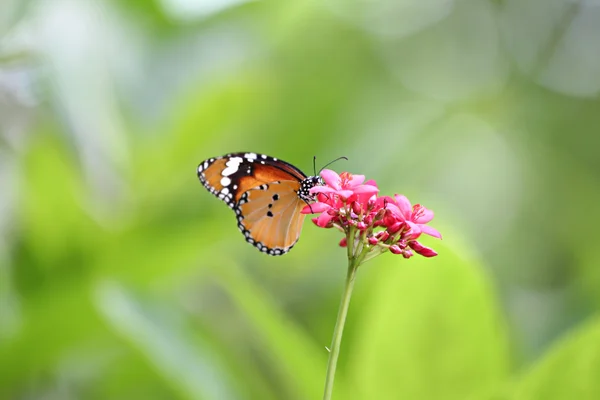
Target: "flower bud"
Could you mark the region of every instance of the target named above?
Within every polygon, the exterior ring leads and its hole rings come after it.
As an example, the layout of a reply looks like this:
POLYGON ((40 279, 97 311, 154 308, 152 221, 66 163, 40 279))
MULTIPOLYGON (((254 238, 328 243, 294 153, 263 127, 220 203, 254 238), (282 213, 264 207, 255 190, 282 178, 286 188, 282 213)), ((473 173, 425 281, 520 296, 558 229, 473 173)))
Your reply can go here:
POLYGON ((395 254, 402 254, 402 251, 399 246, 395 245, 391 245, 389 248, 392 253, 395 254))
POLYGON ((396 233, 405 227, 405 223, 400 221, 397 221, 390 225, 388 225, 387 231, 392 235, 396 233))
POLYGON ((388 232, 386 231, 382 231, 378 233, 377 236, 380 241, 385 242, 389 237, 390 236, 388 232))
POLYGON ((373 209, 376 205, 377 196, 375 195, 374 195, 370 197, 367 203, 367 205, 369 209, 373 209))
POLYGON ((425 246, 421 245, 419 242, 415 241, 411 241, 410 243, 409 241, 409 246, 419 254, 425 257, 432 257, 437 256, 438 253, 434 250, 425 246))

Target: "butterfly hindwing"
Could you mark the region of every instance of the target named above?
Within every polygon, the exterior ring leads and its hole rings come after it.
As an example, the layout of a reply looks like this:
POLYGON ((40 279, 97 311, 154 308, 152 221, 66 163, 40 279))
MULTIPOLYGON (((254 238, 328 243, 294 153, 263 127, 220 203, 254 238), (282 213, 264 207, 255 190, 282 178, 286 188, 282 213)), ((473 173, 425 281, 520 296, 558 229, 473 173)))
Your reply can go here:
POLYGON ((304 219, 304 215, 299 212, 306 203, 298 198, 297 192, 300 183, 292 181, 284 181, 261 185, 245 193, 239 207, 238 226, 248 241, 261 251, 274 255, 286 254, 298 240, 304 219))

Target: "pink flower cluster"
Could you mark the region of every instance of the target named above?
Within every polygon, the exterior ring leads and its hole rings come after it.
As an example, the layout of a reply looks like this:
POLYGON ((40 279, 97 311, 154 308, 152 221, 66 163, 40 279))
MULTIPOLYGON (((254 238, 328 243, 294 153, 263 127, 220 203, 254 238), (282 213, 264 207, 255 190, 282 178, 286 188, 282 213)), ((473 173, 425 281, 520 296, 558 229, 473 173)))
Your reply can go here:
POLYGON ((320 173, 326 185, 313 187, 309 192, 316 194, 317 202, 306 206, 301 212, 305 214, 320 214, 311 220, 318 226, 324 228, 337 228, 347 235, 339 244, 345 247, 352 240, 353 256, 365 261, 388 250, 394 254, 401 254, 406 258, 410 258, 414 252, 426 257, 434 257, 438 253, 416 241, 423 233, 441 239, 441 234, 435 229, 426 225, 434 216, 432 211, 419 204, 412 206, 409 200, 403 195, 377 197, 379 190, 374 180, 365 181, 365 177, 344 172, 339 175, 332 170, 324 170, 320 173))

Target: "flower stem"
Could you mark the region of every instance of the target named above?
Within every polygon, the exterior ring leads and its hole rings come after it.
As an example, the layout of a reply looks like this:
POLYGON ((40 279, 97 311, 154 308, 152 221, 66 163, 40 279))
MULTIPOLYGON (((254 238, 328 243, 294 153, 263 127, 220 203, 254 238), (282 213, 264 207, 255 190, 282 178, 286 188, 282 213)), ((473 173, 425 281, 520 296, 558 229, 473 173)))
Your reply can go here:
MULTIPOLYGON (((358 265, 357 258, 349 257, 349 263, 345 285, 338 312, 336 324, 334 329, 328 362, 325 386, 323 400, 330 400, 332 395, 337 362, 339 354, 343 331, 353 289, 356 272, 358 265)), ((348 247, 350 247, 352 243, 348 242, 348 247)))

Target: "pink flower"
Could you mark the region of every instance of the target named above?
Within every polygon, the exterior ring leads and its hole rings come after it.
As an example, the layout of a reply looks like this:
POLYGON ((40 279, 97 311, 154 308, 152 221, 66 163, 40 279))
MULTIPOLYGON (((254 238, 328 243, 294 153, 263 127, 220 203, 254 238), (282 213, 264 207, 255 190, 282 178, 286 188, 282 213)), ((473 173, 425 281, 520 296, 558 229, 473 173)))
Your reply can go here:
POLYGON ((343 200, 349 199, 353 196, 357 196, 361 195, 363 198, 368 195, 367 199, 379 191, 376 185, 373 185, 374 181, 370 181, 365 184, 363 184, 365 177, 364 175, 355 175, 345 172, 339 175, 334 171, 326 169, 320 173, 326 185, 313 187, 310 191, 311 194, 320 193, 331 195, 334 194, 338 196, 343 200))
POLYGON ((346 236, 340 241, 340 246, 347 247, 349 243, 353 244, 350 251, 361 251, 356 256, 363 262, 388 250, 394 254, 400 254, 405 258, 411 258, 416 253, 426 257, 434 257, 438 253, 415 240, 423 233, 441 239, 441 233, 426 224, 432 220, 434 215, 432 211, 419 204, 412 205, 406 197, 401 195, 376 197, 379 190, 375 181, 371 180, 365 182, 365 177, 344 172, 339 175, 332 170, 323 170, 321 175, 326 185, 313 187, 310 192, 316 195, 317 201, 304 207, 301 212, 305 214, 320 214, 311 220, 318 226, 324 228, 336 228, 344 232, 346 236))
POLYGON ((410 233, 413 239, 418 238, 423 233, 424 233, 437 238, 441 238, 441 234, 435 229, 426 225, 429 222, 434 218, 434 212, 419 204, 412 206, 409 200, 405 196, 396 194, 395 199, 386 203, 386 208, 391 211, 392 215, 396 218, 399 223, 405 222, 410 228, 410 233))

